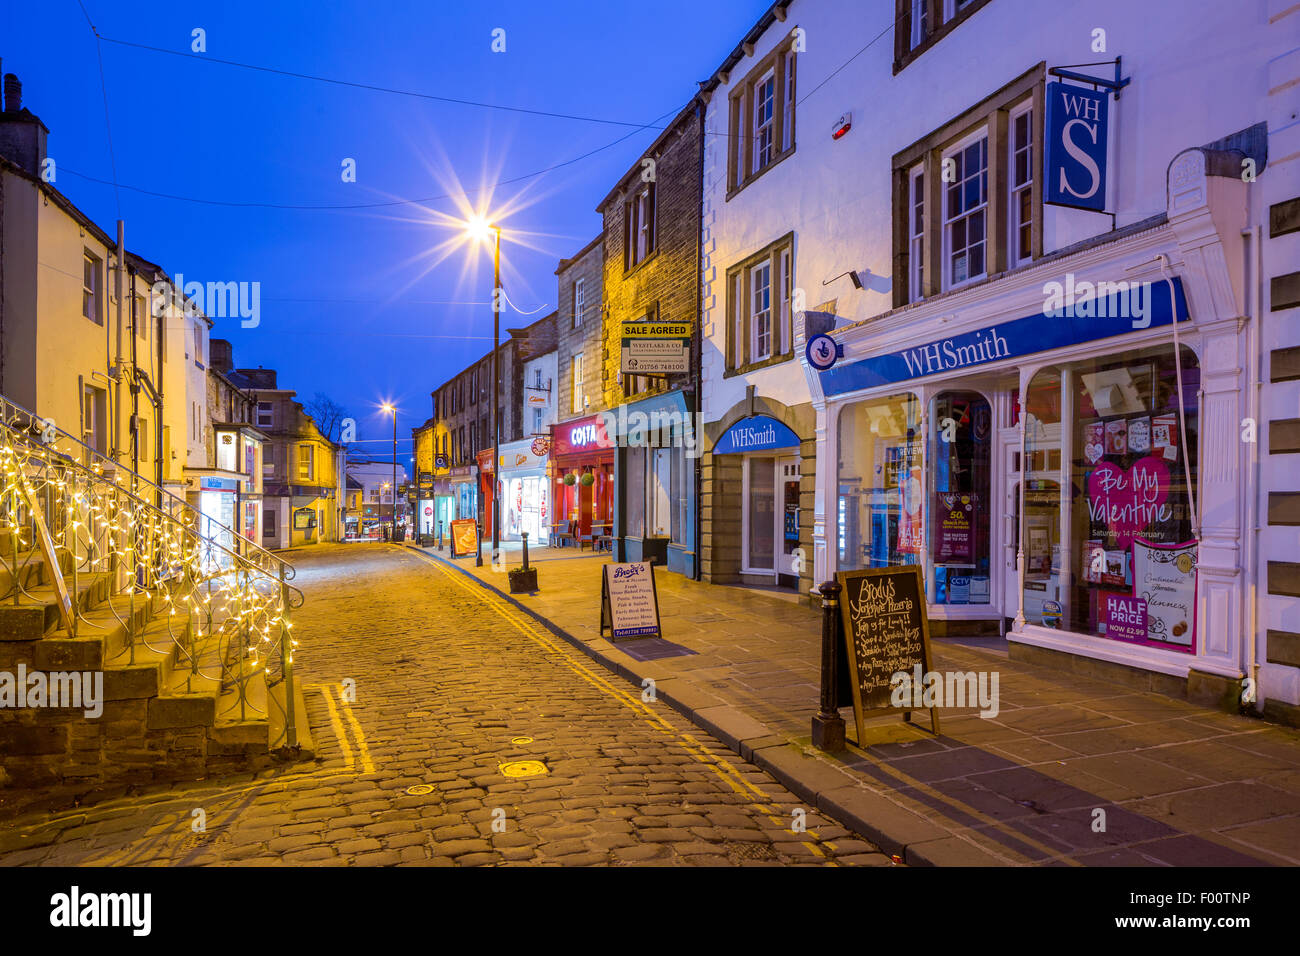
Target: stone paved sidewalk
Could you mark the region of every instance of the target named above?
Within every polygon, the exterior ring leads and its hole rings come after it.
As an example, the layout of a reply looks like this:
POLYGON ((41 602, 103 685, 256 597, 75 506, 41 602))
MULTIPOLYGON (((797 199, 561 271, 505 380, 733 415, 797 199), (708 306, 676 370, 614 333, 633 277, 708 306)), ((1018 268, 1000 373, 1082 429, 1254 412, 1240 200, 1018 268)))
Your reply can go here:
MULTIPOLYGON (((939 739, 887 716, 869 722, 867 740, 836 757, 812 749, 809 723, 818 706, 820 614, 791 598, 751 590, 698 583, 660 570, 656 575, 664 639, 613 643, 599 636, 600 566, 609 556, 565 549, 530 549, 539 567, 539 591, 513 600, 636 685, 653 678, 659 696, 809 801, 911 863, 1102 865, 1300 865, 1300 732, 1008 658, 1004 649, 936 641, 934 670, 996 670, 1000 675, 1000 714, 982 719, 975 708, 943 710, 939 739)), ((448 562, 499 592, 509 592, 505 574, 492 568, 485 552, 485 567, 475 569, 473 556, 448 562)), ((517 567, 520 554, 511 548, 505 562, 517 567)), ((850 735, 855 735, 851 708, 844 709, 850 735)))

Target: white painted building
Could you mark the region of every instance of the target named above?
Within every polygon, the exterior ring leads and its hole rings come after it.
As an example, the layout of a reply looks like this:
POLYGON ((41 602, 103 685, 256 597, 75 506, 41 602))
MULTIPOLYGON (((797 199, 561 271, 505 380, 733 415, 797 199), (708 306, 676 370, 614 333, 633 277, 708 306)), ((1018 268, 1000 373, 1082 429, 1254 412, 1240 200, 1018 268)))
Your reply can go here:
POLYGON ((1284 718, 1300 700, 1300 640, 1285 623, 1300 596, 1295 529, 1284 525, 1251 533, 1271 501, 1277 518, 1296 524, 1296 480, 1296 324, 1277 320, 1295 304, 1296 235, 1268 238, 1270 207, 1297 197, 1296 8, 1275 0, 1244 8, 1201 2, 1039 4, 1030 0, 927 0, 862 3, 777 2, 709 82, 704 190, 704 365, 706 577, 760 581, 765 563, 804 569, 802 587, 851 569, 913 563, 921 569, 937 634, 1007 629, 1013 655, 1067 665, 1078 657, 1126 682, 1229 705, 1252 687, 1284 718), (824 331, 843 352, 829 371, 814 371, 804 353, 805 337, 824 331), (1261 387, 1262 409, 1253 407, 1261 355, 1272 348, 1283 378, 1261 387), (1272 421, 1269 450, 1242 438, 1250 418, 1272 421), (1053 69, 1125 83, 1108 97, 1053 69), (1098 283, 1139 283, 1139 299, 1123 299, 1098 283), (799 515, 795 547, 780 534, 790 509, 799 515), (1269 317, 1258 306, 1263 278, 1274 290, 1269 317), (1049 197, 1099 205, 1102 212, 1047 203, 1049 197), (1256 451, 1263 460, 1261 484, 1248 481, 1256 451), (1106 128, 1106 151, 1082 142, 1106 128), (1043 147, 1054 129, 1050 169, 1043 147))

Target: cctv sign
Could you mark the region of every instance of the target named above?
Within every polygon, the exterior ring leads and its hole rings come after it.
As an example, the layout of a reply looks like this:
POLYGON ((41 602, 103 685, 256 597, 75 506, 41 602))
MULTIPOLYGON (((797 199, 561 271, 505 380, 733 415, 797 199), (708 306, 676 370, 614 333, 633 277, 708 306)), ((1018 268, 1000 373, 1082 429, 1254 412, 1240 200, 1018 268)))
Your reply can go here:
POLYGON ((1058 82, 1047 83, 1046 96, 1045 203, 1104 212, 1106 203, 1106 181, 1109 93, 1058 82))

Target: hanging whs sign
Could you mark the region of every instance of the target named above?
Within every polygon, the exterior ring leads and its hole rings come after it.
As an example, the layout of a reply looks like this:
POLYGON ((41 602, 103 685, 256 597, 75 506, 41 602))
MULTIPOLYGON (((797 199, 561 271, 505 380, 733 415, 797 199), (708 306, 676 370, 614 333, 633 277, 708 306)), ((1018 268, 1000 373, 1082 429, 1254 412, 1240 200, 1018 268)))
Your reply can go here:
POLYGON ((626 374, 681 374, 689 371, 689 351, 691 327, 688 323, 638 322, 622 322, 622 348, 620 371, 626 374))
POLYGON ((1046 84, 1046 145, 1044 161, 1045 183, 1044 203, 1103 212, 1106 205, 1106 179, 1109 93, 1058 82, 1046 84))

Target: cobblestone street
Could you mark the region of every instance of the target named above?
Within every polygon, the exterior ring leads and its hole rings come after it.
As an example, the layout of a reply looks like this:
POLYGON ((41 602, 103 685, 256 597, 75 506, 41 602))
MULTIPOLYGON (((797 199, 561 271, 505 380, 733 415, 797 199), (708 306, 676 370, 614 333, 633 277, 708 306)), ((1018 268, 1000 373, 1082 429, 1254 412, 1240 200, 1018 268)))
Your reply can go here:
POLYGON ((0 863, 53 865, 230 864, 487 865, 491 864, 892 865, 875 847, 800 804, 786 789, 657 701, 643 701, 641 691, 592 663, 504 601, 443 567, 393 545, 330 546, 291 554, 308 601, 294 621, 299 641, 297 677, 305 686, 317 761, 244 777, 149 791, 45 820, 31 817, 10 821, 11 830, 25 833, 0 863), (510 763, 545 772, 512 778, 510 763))

